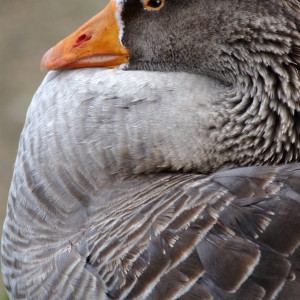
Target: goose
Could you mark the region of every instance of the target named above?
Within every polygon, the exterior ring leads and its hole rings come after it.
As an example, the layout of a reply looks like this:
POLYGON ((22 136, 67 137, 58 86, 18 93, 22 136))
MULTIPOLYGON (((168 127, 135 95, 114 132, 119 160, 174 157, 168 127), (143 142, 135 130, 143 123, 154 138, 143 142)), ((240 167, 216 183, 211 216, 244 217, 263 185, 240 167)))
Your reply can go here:
POLYGON ((300 136, 300 2, 295 0, 112 0, 105 9, 45 54, 40 67, 49 71, 32 100, 21 137, 9 197, 1 244, 3 279, 10 299, 221 299, 230 300, 283 299, 300 299, 300 166, 299 162, 300 136))

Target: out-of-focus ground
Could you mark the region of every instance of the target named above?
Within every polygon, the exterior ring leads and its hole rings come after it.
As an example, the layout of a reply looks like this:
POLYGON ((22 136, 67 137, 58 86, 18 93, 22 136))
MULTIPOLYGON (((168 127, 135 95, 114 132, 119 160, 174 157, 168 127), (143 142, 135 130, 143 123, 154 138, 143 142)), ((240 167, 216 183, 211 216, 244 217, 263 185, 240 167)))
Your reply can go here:
MULTIPOLYGON (((62 39, 74 31, 87 20, 96 14, 107 4, 109 0, 0 0, 0 229, 2 235, 2 226, 5 216, 7 197, 17 150, 19 137, 25 118, 27 108, 35 91, 46 74, 39 71, 40 61, 44 53, 62 39)), ((4 299, 5 291, 1 276, 0 279, 0 299, 4 299)))

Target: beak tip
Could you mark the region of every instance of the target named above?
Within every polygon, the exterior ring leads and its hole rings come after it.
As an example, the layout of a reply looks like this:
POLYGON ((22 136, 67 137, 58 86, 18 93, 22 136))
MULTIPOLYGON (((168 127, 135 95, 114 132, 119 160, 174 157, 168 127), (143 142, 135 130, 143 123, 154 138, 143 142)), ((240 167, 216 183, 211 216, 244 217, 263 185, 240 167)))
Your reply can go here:
POLYGON ((40 65, 40 71, 43 72, 48 71, 47 67, 42 63, 40 65))
POLYGON ((45 71, 51 70, 51 63, 53 55, 53 49, 55 48, 52 48, 48 50, 44 55, 41 61, 40 65, 40 69, 42 72, 45 71))

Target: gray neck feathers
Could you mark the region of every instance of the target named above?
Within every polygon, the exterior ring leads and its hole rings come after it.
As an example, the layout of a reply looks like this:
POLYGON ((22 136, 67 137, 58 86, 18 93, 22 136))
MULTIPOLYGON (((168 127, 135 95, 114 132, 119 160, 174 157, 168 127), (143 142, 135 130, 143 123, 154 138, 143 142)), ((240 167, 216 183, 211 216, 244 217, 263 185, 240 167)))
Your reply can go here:
POLYGON ((240 1, 236 0, 224 1, 214 0, 210 1, 200 0, 188 1, 167 1, 162 10, 154 14, 140 11, 134 13, 133 4, 125 9, 123 15, 126 28, 123 41, 132 54, 128 69, 141 69, 163 71, 182 71, 203 74, 227 83, 229 87, 223 91, 222 101, 215 106, 215 122, 209 131, 209 140, 214 139, 214 151, 222 155, 211 158, 218 160, 218 164, 208 163, 213 167, 210 171, 223 166, 274 164, 298 161, 299 152, 300 116, 300 103, 299 99, 300 87, 299 72, 300 58, 300 20, 299 16, 300 6, 299 1, 240 1))
POLYGON ((83 175, 95 189, 109 176, 127 176, 138 174, 164 171, 209 172, 222 168, 249 164, 253 165, 292 161, 297 160, 299 151, 298 135, 295 117, 298 111, 297 107, 291 107, 289 101, 278 101, 278 95, 287 98, 283 87, 275 93, 272 86, 268 84, 273 77, 269 74, 251 79, 246 76, 234 87, 222 85, 219 81, 205 76, 185 73, 171 73, 90 69, 61 72, 50 72, 38 91, 28 112, 28 118, 23 134, 26 152, 34 161, 32 165, 53 165, 53 169, 65 170, 71 174, 78 173, 78 186, 83 175), (275 101, 270 101, 271 95, 275 101))
POLYGON ((228 148, 241 153, 239 160, 240 165, 259 164, 271 164, 286 163, 298 160, 300 144, 299 136, 300 132, 300 122, 299 118, 300 106, 300 88, 299 71, 300 35, 294 28, 293 24, 283 20, 279 16, 276 20, 272 18, 261 18, 259 23, 248 24, 247 33, 242 31, 238 39, 239 32, 235 33, 233 46, 222 49, 221 64, 225 59, 227 63, 226 74, 229 74, 233 89, 224 102, 225 117, 222 121, 228 123, 221 127, 220 134, 224 138, 220 140, 224 149, 228 148), (269 28, 265 32, 260 28, 269 28))

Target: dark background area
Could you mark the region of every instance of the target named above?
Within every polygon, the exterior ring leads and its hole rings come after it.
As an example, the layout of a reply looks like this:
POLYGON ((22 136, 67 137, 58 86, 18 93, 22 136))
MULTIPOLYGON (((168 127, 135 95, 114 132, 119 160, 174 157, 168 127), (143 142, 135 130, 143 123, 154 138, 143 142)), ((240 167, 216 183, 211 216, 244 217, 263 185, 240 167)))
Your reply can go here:
MULTIPOLYGON (((109 2, 107 0, 0 0, 0 225, 0 234, 2 234, 2 226, 5 216, 7 199, 19 138, 24 122, 27 108, 35 91, 45 75, 39 68, 40 61, 44 53, 62 39, 74 31, 85 22, 100 11, 109 2)), ((4 299, 5 290, 0 276, 0 299, 4 299)))

